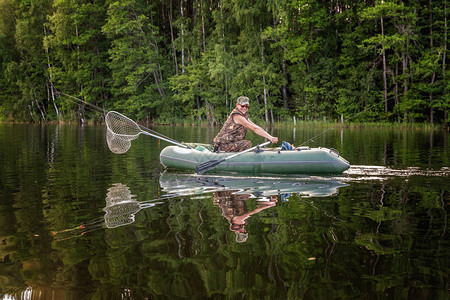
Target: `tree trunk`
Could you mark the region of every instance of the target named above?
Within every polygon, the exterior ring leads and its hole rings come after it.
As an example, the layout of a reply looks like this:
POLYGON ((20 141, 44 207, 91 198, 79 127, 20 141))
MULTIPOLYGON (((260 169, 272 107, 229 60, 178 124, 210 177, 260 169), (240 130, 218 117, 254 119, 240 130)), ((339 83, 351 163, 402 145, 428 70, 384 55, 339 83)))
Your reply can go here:
MULTIPOLYGON (((194 97, 196 98, 197 110, 198 111, 200 111, 200 99, 198 98, 201 98, 197 95, 194 97)), ((198 120, 201 121, 201 114, 198 115, 198 120)))
MULTIPOLYGON (((267 96, 266 81, 265 75, 263 75, 263 90, 264 100, 265 114, 266 126, 269 126, 268 106, 267 100, 267 96)), ((264 58, 264 47, 262 39, 261 42, 261 59, 263 67, 264 68, 265 59, 264 58)))
POLYGON ((173 26, 173 16, 172 5, 172 1, 168 1, 170 2, 168 17, 170 30, 171 40, 171 46, 172 54, 174 62, 175 70, 175 71, 178 76, 178 66, 176 53, 174 37, 173 26))
POLYGON ((181 37, 182 47, 181 54, 182 70, 182 74, 186 73, 185 72, 185 68, 184 70, 185 64, 185 58, 184 39, 184 24, 183 20, 184 16, 183 1, 185 0, 180 0, 180 4, 181 20, 181 37))
MULTIPOLYGON (((77 54, 76 52, 77 60, 77 69, 79 69, 80 65, 80 47, 78 43, 77 44, 77 54)), ((78 26, 79 25, 75 24, 75 33, 78 40, 79 36, 78 26)), ((75 0, 72 0, 73 3, 76 3, 75 0)), ((75 13, 76 15, 78 14, 76 13, 75 13)))
MULTIPOLYGON (((286 109, 288 109, 287 98, 287 88, 285 84, 284 83, 282 87, 282 91, 283 107, 286 109)), ((284 78, 286 83, 290 81, 288 81, 288 76, 286 68, 286 61, 283 57, 282 64, 282 70, 284 78)), ((283 48, 283 55, 285 50, 283 48)))
POLYGON ((227 75, 225 75, 225 97, 226 107, 228 110, 228 88, 227 79, 227 75))
POLYGON ((267 95, 266 84, 265 77, 263 74, 263 79, 264 89, 263 94, 264 92, 264 102, 265 112, 265 116, 266 126, 269 126, 268 108, 267 99, 267 95))
MULTIPOLYGON (((383 69, 383 73, 384 93, 384 97, 385 109, 385 113, 389 112, 388 111, 387 92, 387 76, 386 57, 384 43, 382 45, 382 51, 383 69)), ((384 23, 383 16, 381 16, 381 32, 383 39, 384 37, 384 23)))
POLYGON ((396 63, 395 66, 395 73, 393 77, 394 83, 394 91, 395 105, 398 105, 399 101, 398 88, 398 83, 396 79, 398 76, 398 63, 396 63))
MULTIPOLYGON (((408 71, 409 45, 409 39, 407 36, 406 45, 406 49, 403 50, 402 57, 403 80, 403 96, 405 100, 406 98, 409 88, 408 85, 408 79, 409 77, 407 71, 408 71)), ((406 121, 407 115, 407 111, 403 111, 403 117, 406 121)))
MULTIPOLYGON (((443 95, 444 101, 447 101, 447 97, 446 86, 445 81, 446 83, 446 61, 447 41, 447 10, 446 1, 444 1, 444 43, 443 60, 442 64, 443 74, 444 84, 443 95)), ((448 110, 447 103, 444 103, 444 125, 447 129, 448 127, 448 110)))
POLYGON ((46 117, 45 108, 43 105, 41 109, 41 106, 39 104, 38 97, 37 99, 36 91, 32 92, 34 93, 34 97, 35 101, 37 107, 40 112, 42 119, 42 121, 45 121, 46 117))
POLYGON ((203 9, 201 2, 200 3, 201 20, 202 24, 202 40, 203 52, 206 52, 206 40, 205 23, 203 9))
MULTIPOLYGON (((47 92, 49 97, 51 96, 51 97, 56 114, 57 118, 58 121, 59 119, 59 111, 58 109, 55 101, 54 86, 52 81, 51 70, 50 58, 49 57, 48 48, 46 48, 45 51, 47 59, 47 65, 49 74, 48 81, 49 83, 47 92)), ((47 37, 47 33, 45 25, 44 26, 44 36, 47 37)))
POLYGON ((154 72, 153 70, 153 75, 155 82, 155 84, 159 93, 161 97, 164 97, 165 95, 164 89, 161 87, 160 83, 160 79, 158 75, 158 71, 161 71, 159 70, 155 70, 154 72))
MULTIPOLYGON (((433 28, 432 30, 433 23, 432 8, 432 4, 431 0, 429 0, 429 9, 430 17, 429 15, 430 21, 429 19, 430 25, 429 23, 430 29, 430 49, 433 49, 433 28)), ((431 126, 434 122, 434 118, 433 99, 433 93, 431 92, 430 91, 429 95, 430 115, 429 113, 430 120, 430 124, 431 126)), ((431 76, 430 86, 433 86, 435 79, 436 73, 434 70, 431 76)))
POLYGON ((406 97, 408 90, 407 72, 408 64, 408 59, 407 55, 403 55, 402 61, 403 75, 403 96, 406 97))
POLYGON ((217 125, 218 123, 214 115, 214 109, 213 105, 211 105, 207 100, 206 103, 206 111, 208 123, 210 125, 217 125))
MULTIPOLYGON (((431 91, 429 94, 430 112, 430 116, 429 114, 430 120, 430 125, 433 125, 434 121, 434 116, 433 99, 433 94, 431 91)), ((433 72, 430 84, 432 86, 434 84, 435 78, 435 72, 433 72)))

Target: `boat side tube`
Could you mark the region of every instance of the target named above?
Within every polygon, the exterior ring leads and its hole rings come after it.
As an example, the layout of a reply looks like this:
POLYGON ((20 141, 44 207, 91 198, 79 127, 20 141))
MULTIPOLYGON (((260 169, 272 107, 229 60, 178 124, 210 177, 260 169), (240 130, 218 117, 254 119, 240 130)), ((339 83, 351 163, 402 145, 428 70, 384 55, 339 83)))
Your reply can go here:
MULTIPOLYGON (((226 161, 217 166, 214 170, 216 172, 224 171, 231 172, 250 173, 289 174, 339 174, 347 170, 350 166, 349 162, 341 157, 337 150, 325 148, 303 148, 287 151, 280 150, 276 148, 266 149, 263 151, 244 153, 226 161)), ((172 168, 186 170, 195 170, 195 166, 208 161, 221 159, 234 154, 232 153, 223 152, 217 153, 206 151, 199 151, 195 149, 187 149, 175 146, 168 146, 162 150, 160 157, 161 163, 167 168, 172 168)))

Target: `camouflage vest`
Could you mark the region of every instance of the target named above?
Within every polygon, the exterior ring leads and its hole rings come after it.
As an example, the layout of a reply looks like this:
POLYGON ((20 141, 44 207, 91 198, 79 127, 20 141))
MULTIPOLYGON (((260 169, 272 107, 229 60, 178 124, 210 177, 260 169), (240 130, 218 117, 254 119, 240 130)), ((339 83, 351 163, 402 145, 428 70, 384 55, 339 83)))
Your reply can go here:
POLYGON ((233 121, 233 115, 240 115, 247 119, 249 117, 248 113, 244 115, 236 107, 228 117, 221 130, 214 139, 214 143, 225 144, 243 140, 246 134, 247 130, 243 125, 237 124, 233 121))
POLYGON ((250 195, 244 194, 235 194, 235 191, 220 191, 214 193, 214 204, 218 205, 221 209, 221 213, 227 220, 231 221, 235 216, 239 216, 244 215, 248 211, 244 200, 250 199, 250 195))

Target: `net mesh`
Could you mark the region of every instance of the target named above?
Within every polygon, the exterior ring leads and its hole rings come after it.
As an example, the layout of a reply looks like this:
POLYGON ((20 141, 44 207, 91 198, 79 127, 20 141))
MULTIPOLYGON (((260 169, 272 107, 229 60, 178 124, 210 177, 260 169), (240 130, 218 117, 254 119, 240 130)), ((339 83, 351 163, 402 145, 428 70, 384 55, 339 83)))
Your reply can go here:
POLYGON ((118 154, 122 154, 126 152, 130 149, 131 145, 131 141, 137 138, 142 132, 137 123, 123 115, 114 111, 111 111, 107 113, 105 120, 107 128, 107 134, 106 136, 109 149, 114 153, 118 154))
POLYGON ((107 131, 107 135, 106 135, 108 147, 113 153, 118 154, 122 154, 126 152, 130 149, 131 145, 131 141, 127 138, 123 138, 115 134, 108 128, 107 131))
POLYGON ((118 182, 108 189, 106 200, 106 205, 104 209, 105 213, 104 219, 105 223, 108 228, 114 228, 120 226, 126 225, 134 222, 135 215, 141 208, 138 201, 134 198, 137 196, 131 194, 131 192, 127 186, 118 182))
POLYGON ((106 207, 114 206, 115 205, 125 203, 133 202, 133 203, 138 201, 136 200, 135 199, 136 195, 132 195, 130 190, 127 185, 120 183, 114 183, 108 190, 106 197, 106 207))
POLYGON ((135 216, 132 214, 124 214, 126 215, 109 216, 105 216, 105 224, 107 228, 114 228, 122 226, 127 225, 134 223, 135 219, 135 216))
POLYGON ((106 198, 106 205, 104 209, 105 213, 104 218, 105 223, 108 228, 113 228, 133 223, 135 219, 135 216, 139 211, 162 203, 163 202, 155 202, 155 200, 145 201, 140 202, 136 200, 136 195, 131 194, 130 189, 125 184, 117 183, 111 186, 108 190, 106 198))

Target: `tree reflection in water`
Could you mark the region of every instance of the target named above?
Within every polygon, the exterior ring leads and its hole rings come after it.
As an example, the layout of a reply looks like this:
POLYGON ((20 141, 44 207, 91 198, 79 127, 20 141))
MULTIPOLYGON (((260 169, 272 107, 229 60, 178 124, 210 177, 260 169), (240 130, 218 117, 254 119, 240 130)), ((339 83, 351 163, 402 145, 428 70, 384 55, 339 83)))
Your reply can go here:
MULTIPOLYGON (((26 217, 16 224, 23 227, 14 238, 4 240, 5 245, 0 245, 3 256, 0 270, 1 292, 20 298, 24 295, 56 295, 60 298, 85 299, 136 299, 163 296, 170 298, 243 298, 247 295, 254 298, 328 299, 331 291, 340 299, 349 296, 370 299, 374 289, 380 289, 375 295, 388 294, 403 288, 408 293, 423 295, 428 294, 443 299, 448 288, 448 256, 445 251, 448 242, 445 222, 440 222, 439 216, 445 217, 447 191, 431 194, 429 187, 421 193, 420 179, 410 178, 411 185, 393 180, 360 182, 350 185, 338 181, 303 179, 296 180, 268 179, 216 178, 172 176, 172 180, 160 181, 161 192, 148 194, 156 199, 139 201, 148 196, 135 191, 139 186, 128 186, 122 183, 109 185, 108 192, 95 199, 100 204, 105 200, 104 207, 84 217, 90 221, 74 227, 81 219, 70 218, 79 211, 67 209, 63 213, 67 219, 60 222, 70 229, 55 231, 52 241, 45 240, 45 229, 41 232, 24 229, 26 217), (32 242, 26 241, 32 235, 32 242)), ((56 215, 57 209, 51 207, 48 211, 56 215)), ((25 210, 19 209, 15 212, 20 216, 25 210)))

